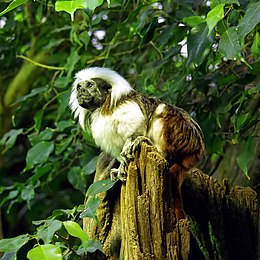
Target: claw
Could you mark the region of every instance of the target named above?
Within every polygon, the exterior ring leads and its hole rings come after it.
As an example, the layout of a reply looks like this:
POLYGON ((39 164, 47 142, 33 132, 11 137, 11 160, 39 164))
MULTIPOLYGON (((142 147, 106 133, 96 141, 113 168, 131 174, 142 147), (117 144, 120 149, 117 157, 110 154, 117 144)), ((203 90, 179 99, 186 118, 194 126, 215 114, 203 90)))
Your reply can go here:
POLYGON ((120 155, 122 159, 122 160, 125 164, 129 164, 130 161, 133 160, 134 156, 134 153, 139 150, 140 150, 141 143, 144 142, 149 143, 147 144, 152 144, 152 142, 147 138, 143 136, 139 136, 132 141, 130 141, 126 142, 120 155))
POLYGON ((124 182, 126 181, 126 173, 124 163, 123 164, 121 163, 118 169, 115 168, 111 169, 110 173, 110 177, 112 181, 122 180, 120 181, 124 182))
POLYGON ((141 144, 142 142, 146 142, 148 144, 152 145, 152 143, 150 139, 144 136, 138 136, 137 138, 133 140, 132 145, 132 153, 133 153, 140 149, 141 144))
POLYGON ((118 177, 118 169, 114 168, 113 167, 110 171, 110 179, 114 182, 116 182, 118 178, 117 175, 118 177))

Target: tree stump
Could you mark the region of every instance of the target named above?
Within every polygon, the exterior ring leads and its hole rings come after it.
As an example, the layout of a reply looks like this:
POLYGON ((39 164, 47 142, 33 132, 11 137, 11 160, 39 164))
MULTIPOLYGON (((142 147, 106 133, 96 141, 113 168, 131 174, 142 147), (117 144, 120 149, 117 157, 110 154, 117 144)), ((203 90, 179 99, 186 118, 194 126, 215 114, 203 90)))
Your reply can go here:
MULTIPOLYGON (((84 219, 84 229, 91 238, 99 239, 103 245, 104 255, 99 252, 88 256, 88 259, 131 259, 153 259, 157 260, 166 259, 257 259, 257 245, 258 205, 256 193, 251 188, 230 187, 226 181, 221 184, 207 175, 196 169, 191 170, 185 178, 182 190, 183 203, 187 218, 176 220, 174 212, 174 183, 168 172, 168 165, 154 147, 146 143, 142 143, 141 149, 134 154, 134 160, 128 165, 127 178, 125 183, 118 182, 113 188, 106 192, 100 194, 101 204, 97 211, 97 215, 100 222, 100 226, 92 219, 84 219)), ((109 173, 112 165, 110 156, 102 154, 98 163, 95 180, 99 180, 109 178, 109 173)))
POLYGON ((150 145, 142 143, 140 155, 136 154, 135 160, 129 164, 127 179, 126 183, 122 184, 120 204, 121 214, 122 239, 121 256, 125 259, 188 259, 189 241, 190 234, 188 220, 186 219, 176 220, 173 205, 174 200, 171 179, 168 173, 167 161, 150 145))

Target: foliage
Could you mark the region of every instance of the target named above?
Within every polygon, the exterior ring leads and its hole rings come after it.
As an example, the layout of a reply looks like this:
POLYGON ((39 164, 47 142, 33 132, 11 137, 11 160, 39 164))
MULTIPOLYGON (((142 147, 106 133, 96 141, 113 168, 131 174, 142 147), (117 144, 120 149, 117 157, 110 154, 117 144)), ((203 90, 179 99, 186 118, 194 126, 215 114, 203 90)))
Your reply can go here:
POLYGON ((77 257, 96 250, 102 250, 99 242, 90 240, 77 223, 83 217, 91 217, 98 221, 95 212, 99 204, 98 193, 104 191, 114 185, 108 181, 91 186, 98 154, 89 131, 83 132, 73 120, 68 107, 69 91, 75 72, 85 67, 94 66, 105 66, 115 69, 128 79, 138 90, 149 95, 153 95, 184 108, 198 121, 204 131, 207 153, 203 167, 205 171, 215 171, 228 148, 237 147, 236 161, 242 172, 249 178, 249 165, 255 155, 259 117, 259 72, 260 40, 259 36, 260 6, 259 1, 233 0, 213 0, 209 3, 194 1, 122 1, 118 0, 72 1, 40 1, 18 0, 0 4, 0 9, 1 73, 0 77, 2 102, 0 106, 1 126, 3 154, 0 164, 1 170, 1 205, 4 215, 3 221, 10 231, 4 230, 7 237, 14 236, 0 242, 0 251, 5 251, 5 256, 11 259, 21 255, 30 259, 44 259, 43 255, 50 259, 77 257), (86 206, 82 205, 87 189, 86 206), (28 74, 28 65, 34 65, 28 74), (56 210, 59 208, 69 208, 72 210, 56 210))

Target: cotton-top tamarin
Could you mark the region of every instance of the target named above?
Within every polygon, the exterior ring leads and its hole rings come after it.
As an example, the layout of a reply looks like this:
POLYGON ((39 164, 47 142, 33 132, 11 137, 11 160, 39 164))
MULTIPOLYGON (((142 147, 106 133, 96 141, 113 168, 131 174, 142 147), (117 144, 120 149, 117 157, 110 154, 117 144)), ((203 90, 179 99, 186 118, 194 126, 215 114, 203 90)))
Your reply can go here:
POLYGON ((164 102, 158 99, 144 96, 138 92, 134 90, 126 80, 116 72, 107 68, 93 67, 79 71, 76 75, 71 94, 69 103, 75 118, 78 118, 80 126, 85 129, 87 123, 90 126, 95 143, 102 150, 116 158, 120 163, 120 168, 111 170, 113 174, 117 174, 120 179, 124 179, 127 165, 131 157, 131 153, 136 149, 143 140, 148 140, 153 144, 169 163, 170 167, 169 169, 170 173, 180 175, 186 172, 198 162, 202 156, 204 149, 203 134, 198 124, 182 109, 164 102))

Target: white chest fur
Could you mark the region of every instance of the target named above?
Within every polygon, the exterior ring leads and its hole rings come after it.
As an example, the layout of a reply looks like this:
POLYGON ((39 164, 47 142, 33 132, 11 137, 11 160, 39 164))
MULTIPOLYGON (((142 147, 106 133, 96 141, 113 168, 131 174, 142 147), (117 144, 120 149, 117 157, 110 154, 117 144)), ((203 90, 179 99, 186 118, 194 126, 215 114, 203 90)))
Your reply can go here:
POLYGON ((116 108, 111 115, 100 115, 100 109, 97 109, 92 115, 91 120, 92 118, 91 128, 93 137, 97 146, 98 146, 103 150, 115 157, 120 161, 120 153, 127 139, 137 135, 146 135, 146 125, 145 118, 138 104, 132 101, 127 101, 116 108))

